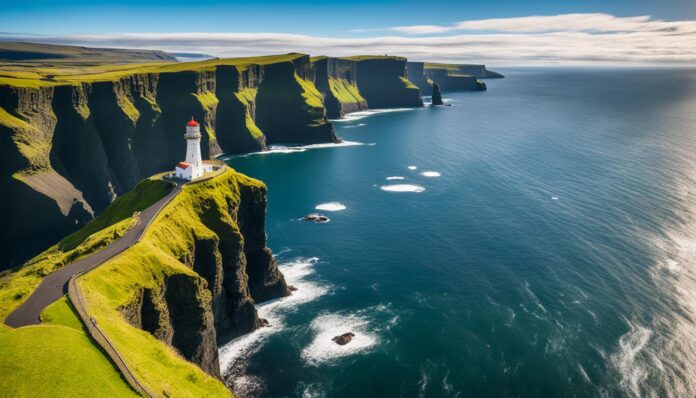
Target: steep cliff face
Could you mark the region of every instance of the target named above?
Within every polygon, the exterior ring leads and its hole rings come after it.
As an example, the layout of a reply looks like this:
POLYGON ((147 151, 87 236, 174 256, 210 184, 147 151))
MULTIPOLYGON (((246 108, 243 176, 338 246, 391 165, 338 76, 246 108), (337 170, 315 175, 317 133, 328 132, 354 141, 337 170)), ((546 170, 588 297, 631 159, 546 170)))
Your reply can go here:
POLYGON ((296 143, 337 142, 331 123, 328 121, 321 94, 316 88, 313 82, 314 76, 308 56, 293 62, 282 62, 264 66, 264 77, 259 86, 256 96, 256 124, 264 133, 269 143, 296 143))
POLYGON ((433 82, 438 83, 442 91, 479 91, 486 90, 486 84, 478 79, 495 78, 501 78, 505 76, 488 70, 485 65, 457 64, 428 63, 420 62, 408 62, 407 67, 410 80, 424 92, 429 92, 433 82))
POLYGON ((340 118, 349 113, 368 109, 367 102, 358 89, 356 80, 357 72, 357 67, 354 61, 339 58, 319 57, 312 61, 315 71, 315 84, 317 88, 324 96, 324 104, 327 110, 328 117, 334 119, 340 118))
POLYGON ((54 95, 54 88, 35 88, 0 86, 0 103, 5 104, 0 110, 0 184, 4 193, 0 197, 0 207, 5 210, 0 218, 0 245, 3 249, 0 255, 0 269, 21 264, 30 254, 34 254, 45 248, 47 242, 53 242, 82 226, 93 217, 93 211, 81 194, 71 183, 52 169, 50 159, 50 141, 57 121, 51 105, 54 95))
POLYGON ((443 102, 439 86, 437 83, 433 83, 432 96, 432 105, 435 106, 443 105, 443 102))
MULTIPOLYGON (((289 290, 266 244, 265 226, 266 188, 262 183, 230 170, 208 181, 186 187, 152 223, 142 242, 92 272, 85 282, 88 302, 101 303, 95 314, 108 318, 114 328, 128 332, 130 327, 146 331, 160 341, 176 349, 183 357, 199 366, 210 375, 220 378, 217 350, 217 345, 254 330, 263 325, 255 310, 255 303, 289 295, 289 290), (124 279, 112 280, 112 272, 124 275, 124 279), (118 326, 119 320, 112 318, 115 312, 126 324, 118 326), (139 264, 140 269, 130 269, 128 264, 139 264)), ((126 339, 123 343, 136 350, 137 343, 126 339)))
POLYGON ((366 100, 369 107, 373 109, 380 108, 415 107, 423 106, 418 87, 409 81, 406 69, 406 59, 399 57, 354 57, 349 59, 356 62, 357 86, 361 94, 366 100))
POLYGON ((11 210, 0 233, 0 242, 10 249, 0 253, 0 269, 17 265, 79 227, 106 208, 117 196, 129 191, 140 179, 169 169, 186 154, 182 128, 192 116, 201 122, 203 158, 211 158, 224 152, 231 154, 265 150, 268 142, 303 144, 338 141, 327 118, 322 96, 314 86, 314 71, 307 55, 285 55, 279 61, 259 59, 260 65, 247 60, 232 64, 194 64, 189 68, 138 71, 102 81, 63 84, 32 81, 27 87, 0 85, 0 129, 3 133, 1 139, 0 179, 6 189, 0 204, 11 210))

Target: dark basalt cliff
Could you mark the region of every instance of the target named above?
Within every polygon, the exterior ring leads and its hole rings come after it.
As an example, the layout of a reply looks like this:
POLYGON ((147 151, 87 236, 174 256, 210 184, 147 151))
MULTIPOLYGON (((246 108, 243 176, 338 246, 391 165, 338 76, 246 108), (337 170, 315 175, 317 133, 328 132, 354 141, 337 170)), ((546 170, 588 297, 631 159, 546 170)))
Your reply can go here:
MULTIPOLYGON (((113 287, 126 290, 133 298, 119 310, 129 324, 150 333, 159 340, 173 347, 184 357, 215 377, 221 378, 216 346, 263 326, 257 315, 255 303, 289 295, 289 290, 266 243, 265 226, 266 188, 259 182, 229 170, 210 181, 188 187, 167 208, 164 214, 150 226, 152 233, 143 243, 154 245, 148 252, 157 252, 145 268, 149 274, 164 273, 164 278, 135 281, 131 284, 113 287), (194 273, 184 272, 169 264, 172 256, 194 273)), ((137 261, 140 254, 126 252, 125 256, 137 261)))
POLYGON ((420 97, 420 91, 408 78, 406 67, 406 59, 399 57, 356 57, 357 87, 371 109, 384 108, 417 107, 424 106, 420 97))
POLYGON ((349 113, 368 109, 368 104, 359 91, 357 85, 357 67, 355 61, 340 58, 320 57, 313 61, 315 72, 315 84, 317 88, 324 96, 324 104, 327 110, 328 117, 334 119, 340 118, 349 113))
POLYGON ((101 212, 118 196, 130 190, 143 178, 170 169, 186 153, 182 127, 192 116, 201 123, 203 158, 210 158, 222 153, 235 154, 266 150, 269 143, 300 144, 339 142, 328 118, 339 118, 348 113, 372 108, 421 107, 420 90, 407 77, 405 57, 372 56, 341 58, 318 57, 312 60, 307 55, 289 54, 283 56, 226 62, 222 60, 146 69, 136 67, 130 72, 98 78, 82 78, 83 82, 63 81, 34 81, 23 86, 0 84, 0 183, 4 188, 0 206, 9 210, 0 222, 0 243, 5 249, 0 255, 0 269, 16 266, 79 227, 101 212))
POLYGON ((432 87, 432 105, 434 106, 443 105, 443 102, 439 86, 437 83, 433 83, 432 87))
POLYGON ((182 127, 192 116, 201 122, 203 158, 210 158, 223 152, 231 154, 265 150, 267 144, 276 142, 305 144, 337 141, 332 125, 328 122, 321 95, 314 86, 313 68, 308 56, 299 55, 290 61, 261 65, 217 65, 200 69, 161 73, 137 73, 109 81, 40 87, 0 86, 0 183, 5 188, 0 203, 8 211, 0 223, 0 243, 5 249, 0 256, 0 269, 17 265, 79 227, 109 205, 115 197, 128 191, 142 178, 171 168, 186 153, 182 127))
POLYGON ((408 62, 407 64, 409 79, 424 92, 430 92, 433 82, 437 83, 442 91, 481 91, 486 90, 486 84, 478 79, 493 78, 504 77, 496 72, 488 71, 484 65, 476 65, 442 64, 418 62, 408 62))

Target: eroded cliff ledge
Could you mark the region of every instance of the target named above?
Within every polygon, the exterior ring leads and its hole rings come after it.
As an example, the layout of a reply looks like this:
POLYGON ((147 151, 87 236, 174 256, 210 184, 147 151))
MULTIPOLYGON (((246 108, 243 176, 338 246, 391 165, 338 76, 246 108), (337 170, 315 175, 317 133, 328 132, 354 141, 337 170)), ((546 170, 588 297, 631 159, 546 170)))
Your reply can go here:
POLYGON ((220 379, 217 345, 263 326, 254 303, 290 295, 289 290, 266 243, 265 226, 266 188, 262 183, 228 169, 225 173, 208 181, 187 186, 154 220, 141 242, 86 275, 81 281, 87 304, 93 311, 92 315, 108 331, 117 331, 110 335, 124 351, 135 351, 152 344, 139 330, 147 332, 161 342, 173 348, 185 359, 197 365, 207 373, 220 379))

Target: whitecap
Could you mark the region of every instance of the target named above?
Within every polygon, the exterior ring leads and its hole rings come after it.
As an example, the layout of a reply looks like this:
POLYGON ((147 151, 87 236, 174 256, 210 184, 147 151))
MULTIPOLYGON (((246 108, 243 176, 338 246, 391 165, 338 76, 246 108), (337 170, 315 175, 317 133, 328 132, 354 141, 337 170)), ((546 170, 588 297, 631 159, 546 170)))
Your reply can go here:
POLYGON ((411 192, 418 193, 422 192, 426 189, 420 185, 412 184, 395 184, 393 185, 385 185, 380 187, 381 190, 391 192, 411 192))
POLYGON ((559 200, 560 199, 556 196, 552 196, 551 199, 555 201, 559 200))
POLYGON ((358 123, 360 124, 345 126, 341 126, 344 128, 355 128, 362 127, 367 125, 367 123, 358 123))
POLYGON ((315 334, 314 340, 306 347, 302 351, 301 356, 308 364, 316 366, 322 364, 330 363, 339 358, 368 351, 378 343, 378 337, 368 331, 369 321, 364 317, 357 314, 344 314, 336 313, 334 314, 324 314, 320 315, 311 322, 310 326, 315 334), (331 338, 351 331, 355 335, 349 343, 344 345, 340 345, 334 342, 331 338))
POLYGON ((257 305, 258 317, 269 320, 269 326, 260 328, 253 332, 242 336, 227 343, 218 349, 220 368, 225 371, 232 366, 235 362, 244 358, 259 348, 265 339, 283 329, 285 315, 296 310, 299 305, 312 301, 324 295, 329 291, 329 287, 304 279, 314 273, 314 266, 318 261, 317 257, 310 258, 296 258, 279 265, 279 269, 284 275, 286 282, 298 289, 289 296, 273 300, 257 305))
POLYGON ((440 172, 432 171, 423 171, 425 172, 421 172, 420 174, 425 177, 440 177, 441 175, 441 173, 440 172))
POLYGON ((263 155, 299 153, 314 149, 336 148, 356 146, 361 146, 366 144, 354 141, 347 141, 345 140, 338 143, 327 143, 313 144, 301 146, 269 145, 267 151, 261 151, 244 154, 228 156, 222 156, 218 158, 224 161, 239 157, 245 157, 263 155))
POLYGON ((316 206, 315 208, 316 210, 331 211, 338 211, 345 210, 346 206, 343 204, 339 202, 326 202, 328 203, 323 203, 316 206))
POLYGON ((413 165, 409 165, 408 168, 410 170, 416 170, 417 168, 417 166, 413 165))
POLYGON ((355 112, 345 114, 343 118, 339 119, 331 119, 330 121, 334 123, 341 123, 354 121, 363 119, 367 117, 375 115, 385 113, 400 112, 411 111, 415 108, 391 108, 389 109, 374 109, 355 112))
POLYGON ((405 178, 406 177, 398 176, 390 176, 385 178, 387 179, 385 180, 404 180, 405 178))
POLYGON ((648 378, 648 370, 645 366, 645 362, 638 358, 652 336, 652 331, 642 326, 628 322, 630 329, 628 332, 620 337, 618 350, 611 355, 611 362, 618 371, 620 375, 620 385, 626 393, 632 396, 638 397, 642 396, 641 389, 641 384, 648 378))

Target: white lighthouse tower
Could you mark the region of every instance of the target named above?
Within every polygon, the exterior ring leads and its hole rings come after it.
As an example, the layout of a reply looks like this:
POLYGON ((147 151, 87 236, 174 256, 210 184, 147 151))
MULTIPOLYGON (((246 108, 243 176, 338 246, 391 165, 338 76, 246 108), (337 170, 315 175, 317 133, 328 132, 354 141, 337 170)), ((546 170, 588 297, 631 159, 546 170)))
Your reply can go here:
POLYGON ((185 161, 178 163, 175 170, 175 176, 182 179, 191 180, 201 177, 205 173, 205 168, 202 159, 200 147, 201 136, 199 123, 192 118, 186 125, 186 131, 185 138, 187 141, 187 148, 185 161))

